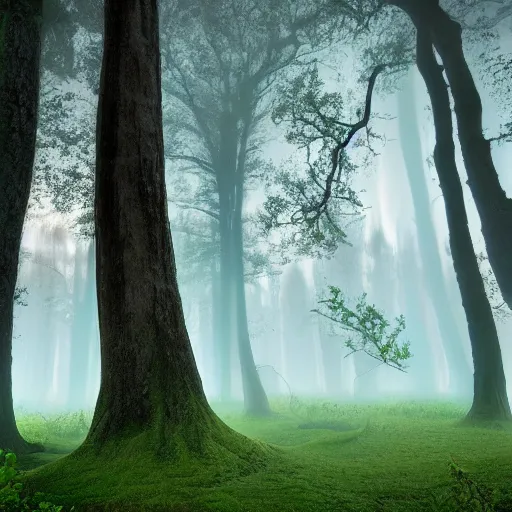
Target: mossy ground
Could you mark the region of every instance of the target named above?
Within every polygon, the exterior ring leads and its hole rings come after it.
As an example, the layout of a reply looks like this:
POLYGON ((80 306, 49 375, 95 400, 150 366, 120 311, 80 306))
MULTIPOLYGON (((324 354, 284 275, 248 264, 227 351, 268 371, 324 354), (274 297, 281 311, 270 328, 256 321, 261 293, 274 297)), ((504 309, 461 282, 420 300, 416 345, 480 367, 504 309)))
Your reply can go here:
POLYGON ((332 404, 320 402, 296 402, 290 411, 288 402, 284 400, 272 403, 277 415, 263 419, 249 418, 227 408, 217 408, 218 412, 227 424, 243 434, 279 447, 276 451, 270 449, 268 459, 251 467, 234 464, 230 453, 213 464, 201 464, 191 461, 177 465, 156 460, 137 443, 132 457, 116 460, 106 452, 100 457, 93 456, 77 459, 72 456, 63 459, 63 454, 79 445, 82 433, 76 425, 78 416, 62 416, 57 434, 44 421, 33 416, 18 416, 19 430, 32 441, 44 441, 49 448, 46 453, 20 457, 20 468, 28 470, 23 476, 30 489, 48 493, 54 503, 75 506, 78 511, 127 511, 162 510, 186 512, 212 511, 223 512, 317 512, 434 511, 437 497, 446 492, 452 483, 448 467, 451 457, 481 486, 492 488, 500 493, 500 511, 512 510, 512 504, 503 493, 512 492, 512 432, 505 426, 460 426, 467 408, 454 404, 431 402, 409 402, 390 404, 332 404))

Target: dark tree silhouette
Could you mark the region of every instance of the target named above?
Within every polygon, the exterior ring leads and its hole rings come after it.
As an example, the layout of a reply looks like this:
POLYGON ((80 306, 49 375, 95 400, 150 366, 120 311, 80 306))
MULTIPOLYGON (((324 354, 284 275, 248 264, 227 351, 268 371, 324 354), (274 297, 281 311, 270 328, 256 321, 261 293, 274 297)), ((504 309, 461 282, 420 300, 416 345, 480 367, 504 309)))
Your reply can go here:
POLYGON ((0 324, 0 447, 12 449, 19 453, 34 451, 40 448, 25 441, 17 430, 13 408, 12 385, 12 351, 13 309, 23 225, 31 187, 35 150, 40 72, 42 0, 21 0, 17 2, 2 2, 0 10, 0 114, 0 324))

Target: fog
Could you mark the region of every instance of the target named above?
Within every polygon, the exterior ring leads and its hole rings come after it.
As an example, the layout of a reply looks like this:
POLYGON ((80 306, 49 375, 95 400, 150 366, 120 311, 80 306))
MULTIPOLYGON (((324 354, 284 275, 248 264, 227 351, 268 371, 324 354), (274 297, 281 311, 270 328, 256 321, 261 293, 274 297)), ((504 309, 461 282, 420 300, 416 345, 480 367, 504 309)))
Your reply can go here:
MULTIPOLYGON (((435 139, 427 94, 418 73, 414 71, 401 79, 399 89, 393 92, 377 91, 373 110, 383 117, 372 119, 373 130, 386 136, 368 165, 360 170, 355 179, 365 208, 364 219, 346 228, 351 245, 341 245, 332 258, 315 259, 304 257, 283 265, 273 261, 271 271, 247 280, 245 287, 251 345, 260 377, 268 395, 326 396, 336 400, 385 400, 409 398, 457 398, 469 401, 472 393, 472 361, 466 321, 450 255, 444 203, 434 168, 429 164, 435 139), (410 341, 413 356, 405 373, 386 366, 361 353, 348 355, 343 332, 313 311, 329 285, 337 285, 352 299, 366 292, 369 299, 391 319, 403 313, 407 324, 404 338, 410 341), (440 259, 449 309, 436 308, 437 299, 428 287, 433 263, 422 250, 420 227, 430 220, 434 227, 435 245, 430 251, 440 259), (416 169, 418 183, 411 183, 403 153, 416 145, 399 126, 412 111, 400 104, 408 87, 412 92, 421 146, 412 156, 423 165, 423 171, 416 169), (415 202, 414 192, 424 180, 428 209, 415 202), (441 323, 452 325, 452 339, 444 339, 441 323)), ((18 287, 26 289, 22 304, 16 304, 13 349, 13 392, 15 407, 40 411, 94 408, 100 381, 100 351, 95 286, 94 241, 79 234, 75 225, 77 211, 56 212, 49 197, 33 200, 24 231, 18 287)), ((211 401, 220 400, 219 365, 212 323, 212 283, 208 275, 195 279, 190 274, 190 252, 198 240, 172 231, 181 209, 171 204, 171 231, 176 239, 176 259, 187 326, 205 392, 211 401)), ((47 74, 47 78, 61 93, 71 89, 85 100, 78 108, 69 109, 67 122, 94 139, 96 97, 78 78, 65 81, 47 74)), ((512 393, 512 318, 502 310, 496 317, 510 397, 512 393)), ((269 124, 272 135, 263 147, 264 157, 279 167, 295 150, 285 142, 282 129, 269 124)), ((490 133, 497 133, 502 122, 499 106, 475 72, 484 105, 484 123, 490 133)), ((512 194, 512 176, 509 170, 512 152, 507 144, 492 149, 502 184, 509 198, 512 194)), ((478 217, 468 186, 463 185, 475 252, 485 251, 478 217)), ((58 172, 76 165, 71 156, 65 161, 47 148, 38 150, 36 174, 46 165, 58 172)), ((236 344, 232 344, 230 400, 242 400, 241 376, 236 344)), ((257 211, 266 195, 263 186, 254 186, 247 193, 246 212, 257 211)), ((166 160, 169 194, 174 203, 180 200, 174 185, 179 166, 170 159, 166 160)), ((94 154, 94 146, 88 143, 88 161, 78 164, 78 172, 86 173, 94 154)), ((470 66, 478 63, 478 49, 470 45, 470 66)), ((345 87, 325 74, 330 90, 345 87)), ((457 147, 462 183, 468 179, 457 147)), ((173 123, 172 110, 164 110, 164 123, 173 123)), ((511 51, 510 38, 502 38, 503 51, 511 51)), ((44 134, 46 119, 41 115, 39 131, 44 134)), ((229 307, 220 300, 216 307, 229 307)), ((495 307, 502 301, 493 297, 495 307)), ((265 250, 265 240, 258 242, 265 250)))

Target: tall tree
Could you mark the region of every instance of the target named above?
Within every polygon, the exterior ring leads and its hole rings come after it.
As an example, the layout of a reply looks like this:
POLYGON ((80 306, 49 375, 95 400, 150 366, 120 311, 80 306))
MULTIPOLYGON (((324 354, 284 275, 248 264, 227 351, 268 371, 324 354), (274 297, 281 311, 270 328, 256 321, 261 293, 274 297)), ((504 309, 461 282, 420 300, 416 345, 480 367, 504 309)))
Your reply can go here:
POLYGON ((500 183, 491 152, 490 141, 484 137, 482 122, 482 102, 464 55, 461 34, 461 25, 450 17, 441 7, 438 0, 431 0, 419 2, 412 0, 385 0, 385 2, 397 6, 409 15, 416 28, 429 34, 435 47, 441 58, 454 102, 454 108, 458 129, 458 136, 468 177, 468 183, 480 217, 488 257, 504 299, 512 310, 512 199, 508 198, 500 183))
POLYGON ((436 145, 434 151, 434 160, 443 193, 450 236, 450 247, 467 321, 472 350, 474 367, 474 390, 472 407, 468 414, 468 419, 512 419, 506 388, 506 381, 503 366, 500 345, 494 320, 474 250, 469 229, 462 188, 456 165, 452 121, 448 90, 440 67, 436 62, 429 32, 420 25, 417 37, 417 60, 418 68, 425 81, 432 105, 436 135, 436 145))
POLYGON ((214 455, 221 446, 242 456, 244 438, 232 431, 217 418, 207 403, 195 362, 186 328, 178 286, 167 209, 167 199, 164 175, 160 62, 157 0, 134 0, 127 2, 105 0, 105 36, 98 111, 95 213, 97 284, 101 345, 101 383, 98 401, 89 434, 79 453, 99 449, 114 441, 116 457, 133 453, 133 443, 140 443, 155 454, 176 459, 192 454, 198 456, 214 455), (128 438, 128 444, 119 441, 128 438))
POLYGON ((317 3, 288 1, 283 2, 243 0, 214 2, 210 1, 190 2, 188 7, 175 14, 172 10, 163 37, 173 50, 163 52, 170 80, 164 91, 177 100, 181 132, 177 137, 183 145, 167 156, 185 163, 206 185, 209 192, 196 207, 218 219, 220 252, 219 285, 223 299, 219 322, 219 350, 224 366, 223 396, 229 396, 229 355, 236 338, 238 343, 244 388, 245 407, 252 412, 268 413, 268 402, 255 370, 246 321, 245 293, 243 286, 244 265, 242 260, 244 239, 242 229, 245 196, 249 178, 263 170, 257 156, 261 143, 257 132, 268 111, 268 96, 282 70, 300 61, 302 50, 309 44, 316 46, 320 39, 329 40, 331 32, 314 30, 323 15, 324 2, 317 3))
POLYGON ((414 87, 414 77, 410 71, 402 90, 398 95, 398 109, 399 131, 401 140, 400 144, 412 197, 418 236, 419 253, 425 278, 424 285, 428 292, 434 309, 448 364, 450 376, 450 390, 456 394, 466 394, 471 380, 471 371, 465 359, 463 348, 463 342, 460 336, 449 299, 435 232, 435 228, 432 219, 422 156, 422 150, 416 111, 416 101, 414 87))
POLYGON ((23 452, 34 451, 39 448, 26 442, 18 432, 15 421, 12 392, 12 353, 13 307, 23 226, 31 185, 36 142, 41 46, 41 24, 42 0, 20 0, 16 2, 5 0, 0 3, 0 214, 0 428, 0 447, 23 452))
MULTIPOLYGON (((433 107, 437 142, 434 157, 444 196, 450 234, 451 249, 469 329, 474 365, 474 400, 468 418, 510 419, 510 407, 508 402, 500 347, 490 305, 486 295, 470 236, 460 180, 456 169, 450 105, 447 88, 434 56, 429 31, 421 27, 418 31, 417 56, 418 66, 427 86, 433 107)), ((333 96, 319 95, 317 84, 309 82, 300 86, 297 95, 303 102, 290 103, 286 97, 283 102, 285 115, 292 119, 295 132, 307 141, 334 139, 327 178, 317 173, 310 178, 316 188, 323 189, 313 206, 309 200, 306 204, 293 204, 286 210, 308 211, 317 218, 326 213, 323 209, 331 196, 330 185, 335 177, 339 180, 346 162, 343 154, 347 145, 336 141, 339 137, 332 136, 343 128, 347 132, 346 141, 369 122, 372 89, 368 87, 365 111, 362 120, 354 124, 345 123, 332 115, 333 109, 338 108, 338 101, 332 106, 333 96), (325 186, 320 185, 324 179, 325 186)), ((308 198, 304 192, 301 198, 308 198)))

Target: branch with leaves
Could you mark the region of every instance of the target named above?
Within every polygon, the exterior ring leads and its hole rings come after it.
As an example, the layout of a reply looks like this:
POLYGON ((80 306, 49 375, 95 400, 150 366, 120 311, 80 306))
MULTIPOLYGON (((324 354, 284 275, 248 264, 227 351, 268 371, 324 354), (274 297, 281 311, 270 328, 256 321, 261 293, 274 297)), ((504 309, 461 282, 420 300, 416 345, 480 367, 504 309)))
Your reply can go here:
POLYGON ((328 253, 332 253, 340 243, 346 243, 346 235, 339 220, 346 215, 359 217, 364 206, 351 186, 351 180, 358 167, 349 157, 347 148, 366 147, 374 155, 370 140, 379 138, 369 127, 373 91, 377 77, 388 65, 382 64, 375 67, 368 81, 364 109, 356 108, 345 100, 352 94, 323 93, 324 82, 319 78, 317 66, 312 67, 293 80, 287 87, 281 89, 280 101, 274 106, 272 119, 276 125, 285 122, 290 126, 285 138, 289 143, 294 144, 305 154, 305 171, 301 173, 297 166, 278 172, 272 185, 277 186, 281 193, 269 195, 259 216, 263 231, 268 234, 271 230, 281 227, 292 227, 294 232, 284 245, 298 244, 298 254, 311 254, 315 246, 328 253), (355 110, 356 121, 340 121, 350 115, 350 109, 355 110), (359 131, 365 129, 366 137, 356 137, 359 131))
POLYGON ((353 334, 355 336, 345 340, 345 346, 351 351, 346 357, 356 352, 363 352, 381 363, 404 372, 406 367, 405 362, 412 357, 409 340, 399 344, 398 337, 405 329, 405 320, 402 314, 395 319, 396 325, 390 330, 391 325, 382 312, 373 305, 367 303, 366 299, 367 295, 363 294, 358 300, 354 310, 347 305, 346 299, 338 287, 329 286, 330 297, 319 301, 321 308, 312 310, 314 312, 333 321, 344 330, 353 334))

